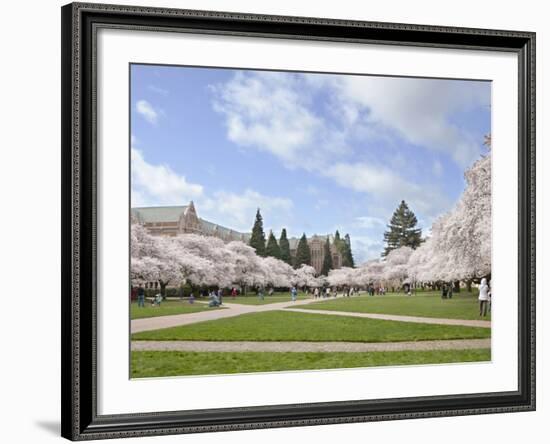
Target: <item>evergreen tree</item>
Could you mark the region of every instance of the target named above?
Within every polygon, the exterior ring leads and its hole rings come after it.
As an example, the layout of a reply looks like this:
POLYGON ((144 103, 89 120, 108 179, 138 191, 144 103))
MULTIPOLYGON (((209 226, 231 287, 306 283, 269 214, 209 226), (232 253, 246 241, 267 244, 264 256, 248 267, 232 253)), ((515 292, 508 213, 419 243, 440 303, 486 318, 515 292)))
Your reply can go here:
POLYGON ((384 258, 390 251, 403 246, 407 246, 415 249, 422 243, 421 230, 422 229, 416 228, 417 222, 417 218, 403 199, 393 214, 387 229, 389 230, 384 233, 384 241, 387 243, 383 254, 384 258))
POLYGON ((324 247, 324 254, 323 265, 321 270, 321 274, 327 276, 330 270, 333 269, 333 264, 330 246, 330 242, 328 236, 324 247))
POLYGON ((268 256, 274 257, 278 259, 282 258, 281 257, 281 251, 276 239, 271 230, 270 232, 265 251, 265 255, 268 256))
POLYGON ((265 234, 263 230, 263 220, 262 218, 259 207, 256 214, 255 222, 253 227, 249 245, 255 249, 256 253, 260 256, 265 256, 266 243, 265 234))
POLYGON ((351 244, 349 234, 348 234, 342 239, 338 230, 336 230, 333 243, 340 253, 342 257, 342 262, 341 267, 349 267, 354 268, 354 262, 353 257, 351 251, 351 244))
POLYGON ((283 228, 281 234, 279 242, 280 254, 280 259, 287 263, 287 264, 291 265, 292 261, 290 250, 289 242, 287 237, 287 233, 285 228, 283 228))
POLYGON ((299 268, 302 264, 311 265, 311 252, 307 240, 305 232, 298 242, 294 264, 294 268, 299 268))
POLYGON ((334 238, 334 245, 339 248, 340 248, 342 240, 340 234, 338 230, 336 230, 334 238))
POLYGON ((342 244, 342 266, 345 267, 349 267, 353 268, 354 266, 354 261, 353 256, 351 250, 351 243, 349 234, 346 234, 344 240, 342 244))

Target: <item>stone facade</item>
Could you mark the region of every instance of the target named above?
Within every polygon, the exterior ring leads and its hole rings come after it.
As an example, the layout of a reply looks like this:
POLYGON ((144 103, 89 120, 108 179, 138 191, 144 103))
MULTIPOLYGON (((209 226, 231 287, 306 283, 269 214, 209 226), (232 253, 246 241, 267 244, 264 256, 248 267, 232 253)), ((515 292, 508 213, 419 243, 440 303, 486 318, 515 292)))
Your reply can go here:
MULTIPOLYGON (((329 237, 331 254, 332 255, 333 269, 341 268, 342 260, 342 254, 333 243, 334 239, 332 235, 315 235, 307 239, 311 254, 311 264, 319 274, 321 272, 323 265, 325 254, 325 245, 327 237, 329 237)), ((291 256, 295 257, 299 239, 291 238, 289 241, 291 248, 291 256)))
POLYGON ((250 233, 242 233, 210 222, 198 217, 195 207, 192 201, 186 206, 144 207, 131 209, 132 221, 143 224, 151 234, 165 236, 174 236, 185 233, 191 233, 217 237, 227 242, 234 241, 240 241, 248 243, 250 237, 250 233))
MULTIPOLYGON (((193 233, 220 238, 226 242, 235 241, 241 241, 248 244, 252 233, 239 232, 205 220, 199 217, 192 201, 187 206, 181 206, 143 207, 131 209, 132 222, 140 223, 146 227, 151 234, 163 236, 174 236, 185 233, 193 233)), ((333 235, 315 235, 307 239, 311 254, 312 265, 319 274, 323 266, 324 256, 324 248, 327 237, 329 237, 333 264, 333 268, 340 268, 342 263, 342 253, 333 245, 333 235)), ((289 241, 291 256, 295 257, 299 239, 292 237, 289 241)))

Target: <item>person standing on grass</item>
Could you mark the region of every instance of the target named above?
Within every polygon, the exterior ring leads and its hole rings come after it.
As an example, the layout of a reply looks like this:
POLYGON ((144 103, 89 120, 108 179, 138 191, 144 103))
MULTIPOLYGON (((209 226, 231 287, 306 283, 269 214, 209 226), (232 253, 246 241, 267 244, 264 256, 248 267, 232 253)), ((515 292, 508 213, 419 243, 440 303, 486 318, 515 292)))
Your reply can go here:
POLYGON ((143 287, 142 284, 139 284, 139 287, 137 291, 138 305, 138 307, 144 307, 145 296, 145 292, 143 287))
POLYGON ((445 283, 444 283, 441 288, 441 297, 442 299, 446 299, 447 297, 447 287, 445 283))
POLYGON ((489 294, 489 289, 486 278, 482 278, 479 289, 479 294, 478 298, 479 302, 479 315, 485 317, 487 316, 487 310, 490 297, 489 294))
POLYGON ((220 288, 219 287, 217 294, 219 302, 219 305, 222 305, 223 290, 220 288))
POLYGON ((291 299, 293 302, 296 301, 297 297, 297 290, 295 286, 294 285, 291 289, 291 299))
POLYGON ((233 298, 234 300, 237 295, 237 291, 235 287, 233 287, 231 293, 232 298, 233 298))
POLYGON ((493 304, 493 291, 491 287, 491 281, 488 281, 490 282, 486 285, 489 287, 489 304, 486 305, 489 305, 489 313, 491 313, 491 308, 493 304))
POLYGON ((314 297, 315 299, 319 297, 319 289, 317 286, 314 290, 314 297))
POLYGON ((160 307, 162 299, 162 295, 160 292, 156 294, 154 299, 152 305, 160 307))

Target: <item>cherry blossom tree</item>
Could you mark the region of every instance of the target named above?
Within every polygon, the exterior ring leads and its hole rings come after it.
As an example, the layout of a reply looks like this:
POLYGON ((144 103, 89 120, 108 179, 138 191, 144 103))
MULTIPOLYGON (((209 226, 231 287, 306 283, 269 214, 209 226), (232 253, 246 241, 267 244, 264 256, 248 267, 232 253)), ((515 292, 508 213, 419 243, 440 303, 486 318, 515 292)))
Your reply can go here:
POLYGON ((274 287, 291 287, 294 274, 294 269, 284 261, 271 257, 266 257, 261 259, 263 272, 265 277, 262 285, 274 287))
POLYGON ((329 286, 340 287, 350 286, 356 284, 357 278, 359 274, 357 269, 346 267, 342 267, 342 268, 331 270, 328 275, 327 279, 329 286))
POLYGON ((407 265, 410 275, 415 281, 432 282, 436 281, 455 282, 459 280, 466 281, 468 285, 472 281, 491 274, 491 153, 476 161, 465 173, 466 188, 456 205, 451 211, 437 219, 432 226, 431 235, 411 256, 407 265))
POLYGON ((404 246, 390 251, 386 257, 384 268, 383 279, 384 281, 401 286, 408 277, 408 262, 414 250, 410 247, 404 246))
POLYGON ((234 270, 232 278, 233 282, 239 284, 246 295, 246 286, 250 286, 252 287, 263 284, 265 277, 264 271, 260 257, 255 252, 253 248, 239 241, 234 241, 227 244, 225 247, 227 251, 232 253, 233 255, 234 270))
POLYGON ((321 287, 324 283, 322 278, 316 277, 316 272, 315 268, 309 265, 304 264, 294 271, 294 275, 292 279, 292 284, 298 287, 321 287))

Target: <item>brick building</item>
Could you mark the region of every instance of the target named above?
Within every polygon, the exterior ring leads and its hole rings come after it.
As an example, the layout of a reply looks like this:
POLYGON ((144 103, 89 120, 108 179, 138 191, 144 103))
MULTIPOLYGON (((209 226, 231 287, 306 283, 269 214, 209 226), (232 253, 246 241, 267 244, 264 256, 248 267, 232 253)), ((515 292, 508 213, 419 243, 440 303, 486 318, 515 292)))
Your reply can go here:
MULTIPOLYGON (((173 236, 185 233, 192 233, 217 237, 226 242, 235 241, 241 241, 248 244, 252 233, 243 233, 208 221, 199 217, 192 201, 187 206, 181 206, 137 207, 131 209, 132 222, 144 225, 152 235, 173 236)), ((334 244, 332 235, 315 235, 307 238, 311 253, 312 266, 320 273, 324 259, 324 248, 327 236, 330 240, 333 268, 340 268, 342 263, 342 254, 334 244)), ((289 240, 291 256, 295 257, 299 239, 292 236, 289 240)))

